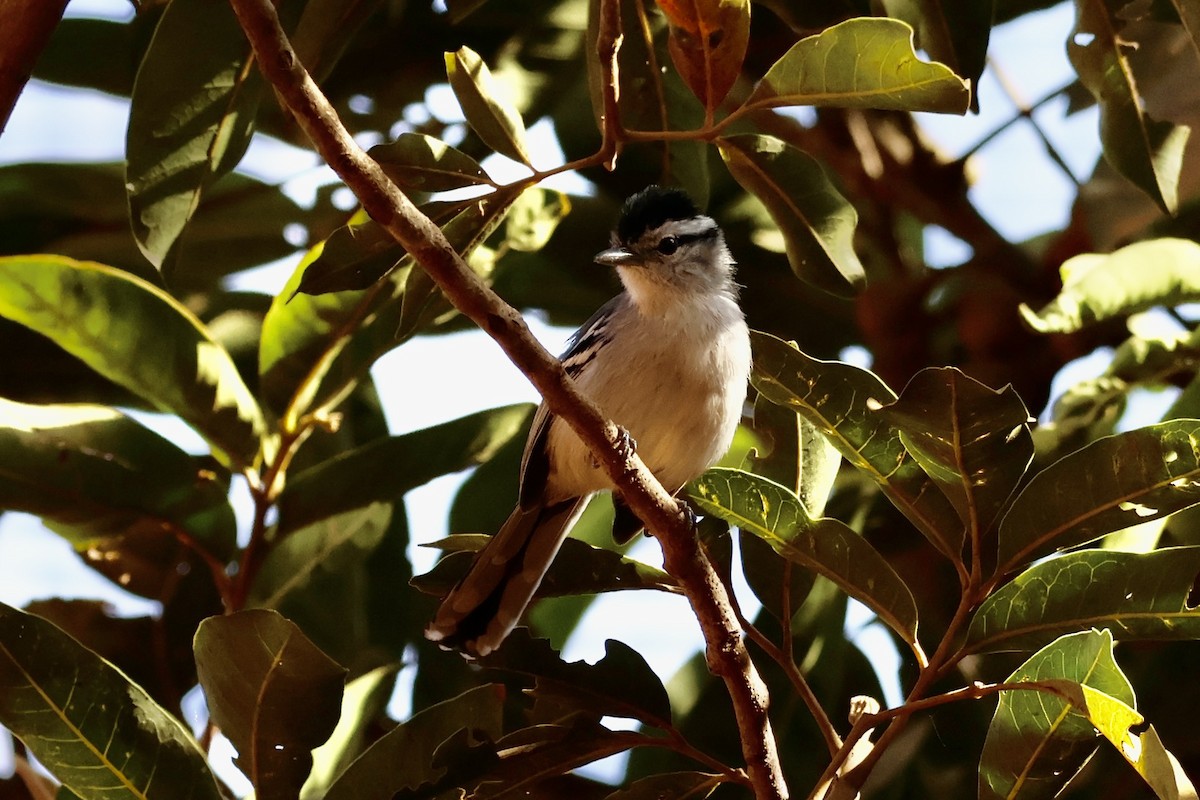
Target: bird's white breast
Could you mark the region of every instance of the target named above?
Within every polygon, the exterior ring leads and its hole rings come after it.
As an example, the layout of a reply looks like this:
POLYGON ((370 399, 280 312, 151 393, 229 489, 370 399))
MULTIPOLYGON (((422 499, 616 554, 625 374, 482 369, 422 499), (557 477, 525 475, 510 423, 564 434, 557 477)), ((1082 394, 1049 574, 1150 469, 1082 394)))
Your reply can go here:
MULTIPOLYGON (((605 346, 577 379, 581 389, 615 422, 627 430, 636 442, 638 455, 669 492, 673 492, 716 462, 727 451, 742 413, 751 361, 748 333, 741 310, 733 299, 722 294, 699 297, 676 303, 657 314, 640 316, 632 327, 621 329, 621 347, 605 346)), ((552 421, 547 444, 552 463, 547 498, 559 499, 611 488, 605 474, 569 427, 558 419, 552 421)))

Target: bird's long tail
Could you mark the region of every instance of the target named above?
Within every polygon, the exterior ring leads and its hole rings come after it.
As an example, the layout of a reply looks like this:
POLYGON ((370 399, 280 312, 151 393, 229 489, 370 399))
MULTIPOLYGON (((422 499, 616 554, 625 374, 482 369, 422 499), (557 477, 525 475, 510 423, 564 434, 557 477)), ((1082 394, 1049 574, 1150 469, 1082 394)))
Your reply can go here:
POLYGON ((426 637, 443 645, 460 649, 472 655, 484 656, 496 649, 514 628, 534 594, 567 534, 585 506, 587 498, 576 498, 555 505, 524 510, 518 507, 480 553, 464 577, 444 599, 425 633, 426 637))

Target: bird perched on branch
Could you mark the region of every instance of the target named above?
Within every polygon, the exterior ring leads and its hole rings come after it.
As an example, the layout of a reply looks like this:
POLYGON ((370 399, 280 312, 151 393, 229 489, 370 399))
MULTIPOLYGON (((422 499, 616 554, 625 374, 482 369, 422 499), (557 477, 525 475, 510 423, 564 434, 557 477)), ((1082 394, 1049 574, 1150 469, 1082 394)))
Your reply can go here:
MULTIPOLYGON (((610 419, 627 431, 644 463, 669 493, 674 493, 713 464, 727 451, 741 416, 751 360, 748 332, 733 280, 734 262, 719 226, 680 191, 651 186, 626 200, 610 247, 595 256, 594 262, 616 268, 625 291, 604 305, 576 332, 561 360, 565 370, 610 419)), ((614 487, 579 437, 543 403, 534 418, 522 460, 519 505, 478 556, 462 580, 446 596, 426 631, 427 638, 481 657, 495 650, 517 624, 566 536, 594 493, 614 487)), ((614 537, 621 543, 633 537, 643 525, 615 493, 614 537)))

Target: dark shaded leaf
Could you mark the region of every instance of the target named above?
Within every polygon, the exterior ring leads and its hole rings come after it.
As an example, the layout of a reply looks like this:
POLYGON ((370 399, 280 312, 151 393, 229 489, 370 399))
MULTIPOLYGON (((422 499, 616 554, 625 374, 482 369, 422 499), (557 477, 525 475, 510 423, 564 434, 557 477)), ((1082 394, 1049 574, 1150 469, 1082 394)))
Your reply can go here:
MULTIPOLYGON (((623 556, 612 550, 588 544, 575 538, 567 538, 536 592, 535 597, 556 597, 593 594, 632 589, 654 589, 678 593, 678 585, 674 578, 661 570, 623 556)), ((448 553, 432 570, 411 580, 414 587, 426 594, 444 596, 464 575, 472 560, 471 555, 483 549, 491 537, 485 534, 457 534, 429 544, 448 553)))
POLYGON ((906 448, 956 508, 965 525, 980 538, 990 530, 1034 458, 1034 445, 1029 430, 1030 415, 1010 385, 997 392, 953 368, 926 368, 913 377, 897 401, 880 412, 897 429, 906 448))
POLYGON ((898 20, 885 18, 859 18, 848 20, 797 43, 769 69, 742 107, 750 109, 803 105, 872 108, 964 114, 968 108, 970 93, 967 83, 943 64, 920 61, 914 50, 912 27, 898 20))
POLYGON ((605 800, 705 800, 725 779, 720 775, 696 772, 677 772, 658 775, 635 781, 628 786, 606 796, 605 800))
MULTIPOLYGON (((502 733, 502 715, 505 690, 501 684, 488 684, 424 709, 377 740, 333 783, 323 800, 391 800, 396 793, 405 789, 413 789, 438 779, 445 774, 445 769, 434 764, 434 755, 439 745, 460 730, 477 731, 490 740, 499 739, 502 733)), ((445 653, 444 658, 458 658, 445 653)))
POLYGON ((353 38, 383 3, 383 0, 315 0, 306 4, 294 31, 289 36, 299 60, 319 84, 324 81, 350 46, 353 38))
MULTIPOLYGON (((255 578, 249 600, 249 604, 288 612, 296 606, 328 606, 330 602, 326 589, 340 587, 345 591, 362 583, 352 579, 381 540, 391 518, 392 506, 385 503, 374 503, 365 507, 327 517, 282 536, 277 530, 276 539, 255 578), (332 585, 321 577, 335 577, 332 585)), ((288 613, 289 618, 303 619, 302 615, 288 613)))
POLYGON ((258 798, 295 798, 312 767, 311 750, 326 741, 339 719, 345 670, 314 646, 295 625, 272 610, 249 610, 205 620, 197 630, 195 648, 198 675, 213 719, 239 752, 235 761, 253 784, 258 798))
POLYGON ((530 160, 525 137, 525 127, 519 113, 508 101, 502 88, 478 54, 466 46, 453 53, 446 53, 445 58, 448 80, 462 109, 468 124, 488 147, 510 158, 528 165, 530 160))
POLYGON ((181 722, 171 715, 117 670, 47 621, 0 604, 0 723, 13 732, 48 769, 83 800, 108 800, 115 797, 142 798, 146 800, 220 800, 221 796, 200 748, 181 722))
POLYGON ((531 638, 527 628, 519 628, 511 635, 507 646, 478 661, 483 667, 532 676, 537 680, 532 693, 538 700, 549 697, 562 699, 573 711, 585 711, 598 717, 607 716, 632 718, 657 727, 670 726, 671 710, 666 691, 658 677, 638 653, 619 641, 611 639, 605 641, 605 656, 592 665, 584 661, 564 662, 547 640, 531 638))
POLYGON ((844 591, 870 608, 907 643, 916 644, 917 610, 912 595, 902 580, 872 546, 843 523, 833 518, 812 519, 797 497, 785 488, 762 477, 732 469, 714 468, 688 485, 688 495, 704 512, 713 514, 764 540, 782 556, 795 563, 830 579, 844 591))
POLYGON ((431 136, 407 132, 401 134, 394 142, 373 146, 368 152, 392 180, 407 193, 447 191, 468 186, 491 184, 491 180, 475 160, 459 150, 431 136))
POLYGON ((198 206, 204 188, 217 177, 233 169, 247 148, 261 92, 261 76, 249 58, 250 49, 230 6, 205 0, 173 0, 164 12, 139 69, 132 96, 126 143, 128 207, 135 237, 146 258, 159 269, 166 269, 182 232, 198 206), (204 47, 195 47, 196 31, 204 31, 204 47), (192 55, 181 59, 181 51, 192 55))
POLYGON ((112 267, 54 256, 0 257, 0 280, 7 288, 0 296, 0 314, 41 333, 106 377, 154 403, 161 410, 177 414, 202 434, 227 461, 238 466, 253 464, 266 429, 259 407, 240 377, 228 352, 214 342, 205 327, 175 299, 153 286, 112 267))
POLYGON ((865 272, 852 246, 858 218, 856 210, 835 188, 814 158, 774 137, 759 135, 721 137, 717 142, 722 158, 737 181, 765 205, 783 236, 789 262, 797 276, 828 292, 839 295, 853 294, 865 284, 865 272))
POLYGON ((999 555, 1001 575, 1047 552, 1088 542, 1105 534, 1160 518, 1200 502, 1200 420, 1174 420, 1100 439, 1058 461, 1035 476, 1018 495, 1000 523, 999 555))
POLYGON ((1185 0, 1171 0, 1178 14, 1182 24, 1189 36, 1198 56, 1200 56, 1200 6, 1185 0))
POLYGON ((1091 628, 1108 628, 1118 641, 1200 639, 1200 611, 1189 605, 1189 596, 1200 571, 1200 547, 1180 547, 1141 554, 1093 550, 1063 554, 1031 567, 992 595, 978 608, 969 630, 966 646, 970 652, 1032 649, 1057 636, 1091 628))
POLYGON ((1134 243, 1109 254, 1084 254, 1068 259, 1060 268, 1063 288, 1054 301, 1035 313, 1027 306, 1021 305, 1021 314, 1027 324, 1040 333, 1069 333, 1110 318, 1123 316, 1158 306, 1174 306, 1200 299, 1200 244, 1189 240, 1165 238, 1134 243))
POLYGON ((0 398, 0 508, 37 514, 81 552, 107 538, 140 532, 168 538, 183 537, 204 549, 222 562, 231 558, 236 542, 235 518, 227 498, 229 476, 218 474, 162 437, 116 411, 102 406, 70 405, 25 405, 0 398))
POLYGON ((532 404, 518 404, 480 412, 407 434, 375 440, 320 464, 291 478, 279 500, 279 536, 336 513, 361 507, 377 501, 395 502, 407 492, 441 475, 460 471, 491 459, 500 447, 515 439, 523 439, 533 411, 532 404), (379 464, 387 464, 389 469, 380 473, 379 464))
MULTIPOLYGON (((1098 733, 1086 711, 1049 692, 1033 690, 1015 690, 1002 693, 984 744, 979 772, 979 797, 983 800, 994 798, 1030 798, 1053 797, 1081 768, 1098 746, 1098 733)), ((1135 703, 1132 688, 1113 658, 1113 638, 1107 631, 1088 631, 1060 638, 1033 655, 1008 678, 1007 682, 1040 681, 1067 681, 1103 693, 1129 706, 1135 703)))
POLYGON ((750 27, 750 0, 656 0, 669 23, 669 49, 673 63, 686 84, 710 113, 718 107, 740 74, 749 39, 750 27))
POLYGON ((811 590, 817 574, 782 556, 767 542, 755 535, 740 535, 738 539, 742 570, 748 585, 765 610, 782 623, 788 623, 811 590), (785 606, 785 585, 787 603, 785 606))
POLYGON ((1178 187, 1184 152, 1191 128, 1169 121, 1154 120, 1145 110, 1145 102, 1129 61, 1127 49, 1131 44, 1123 40, 1120 32, 1124 24, 1117 11, 1122 4, 1111 4, 1106 0, 1078 0, 1076 26, 1067 43, 1068 55, 1082 82, 1101 105, 1100 136, 1106 160, 1121 174, 1149 196, 1164 211, 1174 214, 1178 206, 1178 187))
POLYGON ((957 562, 961 557, 964 529, 953 506, 902 445, 898 432, 873 410, 895 401, 895 394, 872 373, 843 363, 822 361, 808 357, 792 345, 765 333, 751 332, 755 363, 750 382, 766 397, 797 412, 823 432, 849 463, 873 479, 893 504, 947 557, 957 562))

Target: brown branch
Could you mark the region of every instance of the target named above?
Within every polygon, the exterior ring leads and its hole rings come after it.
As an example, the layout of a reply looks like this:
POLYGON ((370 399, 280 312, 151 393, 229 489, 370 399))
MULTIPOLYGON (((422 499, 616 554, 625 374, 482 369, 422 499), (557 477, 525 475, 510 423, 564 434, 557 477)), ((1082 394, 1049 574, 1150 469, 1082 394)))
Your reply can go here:
POLYGON ((59 22, 67 4, 67 0, 0 0, 0 18, 4 19, 4 25, 0 27, 0 134, 5 129, 13 109, 25 85, 32 74, 33 67, 59 22))
MULTIPOLYGON (((371 218, 388 230, 443 291, 457 309, 486 331, 538 389, 553 412, 567 422, 591 451, 632 509, 660 539, 667 569, 680 581, 695 611, 707 641, 706 654, 710 669, 724 680, 732 698, 750 779, 759 800, 788 797, 767 712, 767 695, 764 684, 750 662, 723 585, 700 549, 687 516, 636 456, 625 447, 619 429, 576 389, 559 364, 534 338, 519 313, 490 290, 453 249, 440 230, 412 204, 352 138, 291 48, 270 0, 230 0, 254 50, 260 68, 325 161, 353 191, 371 218)), ((614 66, 617 40, 597 45, 614 66)), ((616 129, 619 121, 606 119, 605 130, 616 129)))

